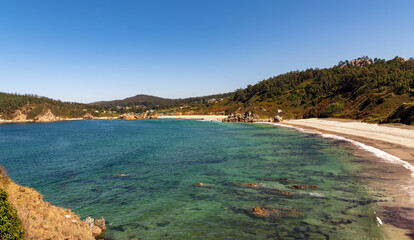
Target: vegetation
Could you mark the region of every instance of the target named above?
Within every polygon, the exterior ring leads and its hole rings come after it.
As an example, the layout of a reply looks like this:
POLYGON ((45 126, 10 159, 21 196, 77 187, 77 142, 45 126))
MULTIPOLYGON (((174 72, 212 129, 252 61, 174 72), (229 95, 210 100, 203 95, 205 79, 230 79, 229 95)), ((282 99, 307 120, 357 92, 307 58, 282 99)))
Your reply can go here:
POLYGON ((0 119, 12 119, 16 111, 19 110, 26 114, 28 119, 32 119, 43 111, 47 109, 51 109, 52 113, 58 116, 70 118, 81 117, 87 112, 91 112, 96 114, 96 111, 100 112, 105 108, 97 106, 92 106, 85 104, 76 103, 72 102, 64 102, 34 95, 25 95, 17 94, 1 93, 0 91, 0 119))
POLYGON ((278 114, 283 110, 282 117, 291 118, 330 117, 358 119, 370 122, 398 122, 406 124, 414 124, 412 116, 412 107, 406 108, 404 104, 414 104, 414 58, 407 60, 398 56, 388 61, 376 58, 362 57, 351 61, 341 61, 334 67, 323 69, 309 69, 302 71, 295 71, 275 76, 231 93, 220 94, 200 97, 181 99, 168 99, 145 95, 139 95, 121 100, 98 102, 90 104, 68 103, 37 96, 0 93, 0 118, 11 119, 16 110, 24 110, 30 119, 46 109, 51 109, 55 115, 63 117, 82 117, 86 111, 95 116, 116 116, 123 113, 130 112, 138 113, 150 110, 156 114, 224 114, 249 111, 258 115, 262 118, 272 117, 278 114), (395 111, 395 117, 391 116, 395 111))
MULTIPOLYGON (((0 188, 0 240, 15 240, 24 238, 24 233, 21 220, 18 218, 16 210, 10 204, 7 199, 7 194, 4 190, 0 188)), ((7 172, 4 167, 0 165, 0 177, 2 181, 7 177, 7 172)))
POLYGON ((336 117, 358 119, 369 121, 379 121, 385 119, 392 112, 404 103, 414 101, 414 59, 407 60, 397 57, 388 61, 381 59, 371 59, 364 57, 351 61, 340 62, 337 66, 326 69, 308 69, 304 71, 294 71, 267 79, 247 88, 237 90, 233 97, 233 102, 241 104, 242 109, 249 109, 259 114, 267 114, 259 109, 264 105, 268 106, 267 112, 275 113, 275 108, 283 109, 288 117, 295 118, 324 117, 336 117))

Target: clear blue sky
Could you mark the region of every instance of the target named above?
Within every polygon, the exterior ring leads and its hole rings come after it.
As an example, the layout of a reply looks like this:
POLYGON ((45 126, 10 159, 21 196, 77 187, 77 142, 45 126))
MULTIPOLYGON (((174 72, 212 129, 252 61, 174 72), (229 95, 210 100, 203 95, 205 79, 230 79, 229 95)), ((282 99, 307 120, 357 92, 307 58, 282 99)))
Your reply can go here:
POLYGON ((325 68, 336 64, 341 60, 351 59, 366 55, 388 59, 396 56, 409 57, 414 56, 414 1, 348 1, 234 0, 201 0, 183 1, 177 0, 117 1, 100 0, 40 1, 2 0, 0 6, 0 92, 30 93, 68 101, 89 102, 101 100, 121 99, 141 93, 172 98, 197 96, 231 91, 281 73, 313 67, 325 68))

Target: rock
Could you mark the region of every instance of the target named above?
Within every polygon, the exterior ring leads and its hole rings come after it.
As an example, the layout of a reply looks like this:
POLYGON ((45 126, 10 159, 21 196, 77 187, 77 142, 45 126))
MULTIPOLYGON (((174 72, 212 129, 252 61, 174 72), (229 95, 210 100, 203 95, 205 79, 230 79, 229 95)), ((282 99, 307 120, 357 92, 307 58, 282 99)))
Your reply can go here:
POLYGON ((122 177, 130 175, 128 174, 116 174, 112 176, 116 177, 122 177))
POLYGON ((267 216, 268 214, 268 212, 263 208, 261 208, 257 206, 258 207, 255 207, 252 211, 253 214, 261 216, 267 216))
POLYGON ((249 183, 247 184, 243 184, 239 186, 244 187, 248 187, 255 188, 263 186, 259 184, 249 183))
POLYGON ((99 227, 97 226, 93 226, 92 233, 93 236, 96 237, 102 234, 103 230, 99 227))
POLYGON ((95 119, 95 117, 89 113, 86 113, 83 117, 84 120, 91 120, 95 119))
POLYGON ((52 113, 50 109, 46 109, 48 110, 44 110, 34 118, 34 121, 37 122, 46 122, 55 121, 59 119, 52 113))
POLYGON ((131 113, 127 113, 123 114, 118 117, 118 120, 128 120, 145 119, 153 119, 154 117, 150 115, 151 113, 150 111, 146 111, 146 112, 138 114, 131 113))
POLYGON ((116 119, 121 120, 135 120, 136 118, 133 114, 129 113, 126 113, 121 115, 116 119))
POLYGON ((252 112, 250 111, 248 111, 243 114, 239 113, 234 113, 230 114, 227 118, 223 119, 222 122, 256 122, 260 120, 258 115, 256 114, 252 114, 252 112))
POLYGON ((279 116, 275 116, 273 119, 273 122, 282 122, 283 120, 283 118, 279 116))
POLYGON ((138 240, 138 238, 130 238, 130 240, 138 240))
POLYGON ((22 114, 24 113, 20 110, 16 110, 14 114, 13 115, 12 121, 15 122, 22 122, 27 121, 27 116, 26 114, 22 114))
POLYGON ((89 216, 83 221, 88 225, 88 226, 91 231, 92 231, 92 230, 94 226, 94 219, 89 216))
POLYGON ((318 189, 318 187, 314 185, 308 185, 304 184, 306 185, 292 185, 291 188, 300 189, 304 189, 309 188, 314 189, 318 189))
POLYGON ((252 215, 256 217, 265 218, 270 218, 289 217, 299 217, 303 216, 303 213, 300 212, 295 209, 274 209, 270 207, 264 208, 262 208, 258 206, 259 207, 255 207, 251 212, 252 215))
POLYGON ((106 230, 106 227, 104 218, 102 217, 101 219, 97 219, 94 221, 94 225, 102 229, 102 230, 106 230))

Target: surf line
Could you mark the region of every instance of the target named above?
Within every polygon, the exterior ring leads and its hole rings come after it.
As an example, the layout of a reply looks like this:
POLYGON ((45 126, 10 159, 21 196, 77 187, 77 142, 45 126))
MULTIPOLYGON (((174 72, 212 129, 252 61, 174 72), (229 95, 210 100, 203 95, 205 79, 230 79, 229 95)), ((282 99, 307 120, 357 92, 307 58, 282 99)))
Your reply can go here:
POLYGON ((314 130, 306 130, 302 128, 290 125, 280 124, 276 123, 272 123, 260 122, 261 123, 268 124, 276 126, 291 128, 304 133, 313 134, 318 135, 324 138, 328 138, 337 140, 344 141, 351 143, 359 148, 371 153, 375 156, 390 163, 400 165, 407 169, 411 171, 411 175, 414 179, 414 166, 407 162, 397 157, 379 149, 354 140, 350 139, 340 136, 332 134, 325 134, 321 132, 314 130))

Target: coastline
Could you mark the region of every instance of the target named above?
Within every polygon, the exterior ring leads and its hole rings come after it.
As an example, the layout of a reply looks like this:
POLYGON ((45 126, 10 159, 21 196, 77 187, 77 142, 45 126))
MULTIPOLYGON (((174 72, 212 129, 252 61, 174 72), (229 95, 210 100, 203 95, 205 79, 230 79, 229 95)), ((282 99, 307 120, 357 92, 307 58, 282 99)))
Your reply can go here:
MULTIPOLYGON (((86 120, 84 121, 97 120, 120 120, 114 117, 96 117, 92 119, 76 118, 64 118, 55 120, 45 121, 41 121, 27 120, 19 121, 0 119, 0 124, 22 123, 39 123, 50 122, 71 121, 81 121, 86 120)), ((221 120, 228 117, 225 115, 155 115, 154 117, 161 119, 196 119, 215 120, 221 120)), ((140 119, 133 119, 136 120, 142 120, 140 119)))
POLYGON ((226 115, 157 115, 155 116, 159 119, 198 119, 215 120, 219 120, 229 117, 226 115))
POLYGON ((360 179, 370 187, 371 194, 375 200, 379 210, 376 214, 378 219, 378 223, 382 225, 385 232, 390 239, 414 239, 414 146, 414 139, 409 137, 414 135, 414 127, 410 126, 396 126, 372 124, 363 123, 355 120, 333 119, 302 119, 300 120, 287 120, 281 123, 263 123, 284 127, 289 127, 305 133, 312 134, 321 137, 334 139, 343 143, 352 150, 355 155, 363 158, 366 162, 363 163, 363 170, 360 174, 360 179))

